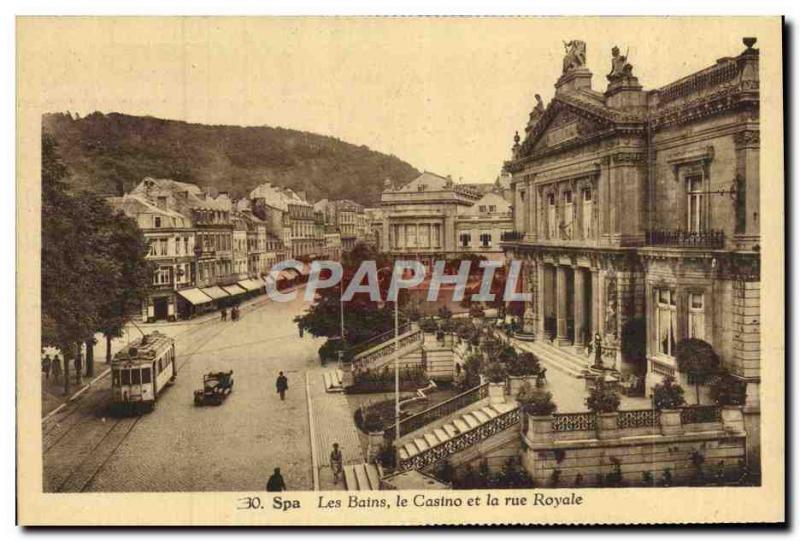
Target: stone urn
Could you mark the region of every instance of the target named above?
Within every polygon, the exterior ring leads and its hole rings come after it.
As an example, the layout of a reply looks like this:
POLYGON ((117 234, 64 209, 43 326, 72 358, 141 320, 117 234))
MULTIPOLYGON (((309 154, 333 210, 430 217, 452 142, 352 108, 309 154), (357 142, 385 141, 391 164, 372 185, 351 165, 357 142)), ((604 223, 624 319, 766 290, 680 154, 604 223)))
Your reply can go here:
POLYGON ((744 432, 744 418, 741 406, 721 406, 721 418, 724 429, 729 432, 744 432))
POLYGON ((378 432, 369 432, 368 435, 367 461, 371 463, 374 462, 380 451, 383 445, 385 439, 384 436, 384 431, 378 432))
POLYGON ((683 431, 681 420, 681 409, 665 409, 660 411, 660 418, 661 434, 667 436, 681 434, 683 431))
POLYGON ((534 442, 548 442, 552 441, 553 432, 552 430, 553 416, 551 415, 542 416, 525 413, 527 420, 527 430, 526 435, 529 441, 534 442))
POLYGON ((500 383, 490 382, 488 385, 488 390, 489 404, 493 405, 505 403, 505 384, 501 382, 500 383))
POLYGON ((612 412, 608 413, 596 413, 596 426, 598 439, 604 440, 605 439, 615 439, 618 435, 618 412, 612 412))

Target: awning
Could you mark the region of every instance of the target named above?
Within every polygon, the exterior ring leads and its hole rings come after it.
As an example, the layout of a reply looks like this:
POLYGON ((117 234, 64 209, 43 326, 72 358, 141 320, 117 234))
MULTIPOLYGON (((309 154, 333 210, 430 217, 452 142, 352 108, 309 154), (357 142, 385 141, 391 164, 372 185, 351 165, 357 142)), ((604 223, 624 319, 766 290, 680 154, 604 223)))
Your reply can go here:
POLYGON ((179 295, 185 299, 193 305, 199 305, 207 303, 212 301, 213 299, 207 295, 203 293, 200 289, 196 288, 189 289, 177 291, 178 295, 179 295))
POLYGON ((205 294, 215 300, 228 297, 230 295, 221 288, 217 286, 213 286, 209 287, 200 289, 205 294))
POLYGON ((264 283, 257 279, 247 279, 238 282, 239 286, 248 291, 256 291, 264 287, 264 283))
POLYGON ((243 294, 248 293, 246 289, 236 284, 232 284, 230 285, 226 285, 221 288, 229 294, 229 295, 234 296, 243 294))

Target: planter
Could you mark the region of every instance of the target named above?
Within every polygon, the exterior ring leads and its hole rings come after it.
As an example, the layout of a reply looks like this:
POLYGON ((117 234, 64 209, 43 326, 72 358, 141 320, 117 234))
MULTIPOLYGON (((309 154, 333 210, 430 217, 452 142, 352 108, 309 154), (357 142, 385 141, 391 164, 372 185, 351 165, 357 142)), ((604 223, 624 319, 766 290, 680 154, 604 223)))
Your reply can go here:
POLYGON ((536 416, 525 413, 527 420, 527 432, 526 434, 529 441, 534 442, 548 442, 552 441, 552 427, 553 419, 552 415, 542 416, 536 416))
POLYGON ((723 406, 721 409, 721 418, 724 430, 731 432, 744 432, 744 420, 741 406, 723 406))
POLYGON ((666 409, 660 411, 660 418, 661 434, 666 436, 669 435, 675 435, 683 433, 683 428, 681 422, 681 410, 670 410, 666 409))
POLYGON ((607 439, 613 439, 617 437, 618 433, 618 412, 612 412, 610 413, 597 413, 596 415, 597 433, 598 439, 604 440, 607 439))
POLYGON ((367 461, 371 463, 375 461, 375 459, 379 454, 384 441, 384 432, 368 432, 368 438, 367 461))
POLYGON ((536 388, 536 376, 530 375, 524 376, 508 376, 508 383, 509 393, 512 398, 516 399, 520 389, 526 381, 533 387, 536 388))
POLYGON ((496 383, 490 382, 488 385, 488 390, 489 404, 493 405, 505 403, 505 383, 496 383))

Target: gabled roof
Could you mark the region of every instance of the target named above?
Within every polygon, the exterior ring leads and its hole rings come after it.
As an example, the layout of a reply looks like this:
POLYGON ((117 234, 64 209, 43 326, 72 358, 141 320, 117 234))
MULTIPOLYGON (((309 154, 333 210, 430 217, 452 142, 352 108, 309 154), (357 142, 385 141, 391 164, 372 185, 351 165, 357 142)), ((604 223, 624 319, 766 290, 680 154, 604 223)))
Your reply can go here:
POLYGON ((447 189, 452 184, 451 180, 431 172, 426 171, 403 186, 395 190, 388 190, 399 192, 419 191, 421 186, 426 191, 439 191, 447 189))
POLYGON ((479 216, 487 214, 487 211, 481 212, 480 207, 494 205, 495 207, 493 214, 502 213, 511 213, 511 204, 504 198, 501 195, 494 192, 489 192, 484 195, 470 207, 459 209, 458 215, 475 216, 479 216))

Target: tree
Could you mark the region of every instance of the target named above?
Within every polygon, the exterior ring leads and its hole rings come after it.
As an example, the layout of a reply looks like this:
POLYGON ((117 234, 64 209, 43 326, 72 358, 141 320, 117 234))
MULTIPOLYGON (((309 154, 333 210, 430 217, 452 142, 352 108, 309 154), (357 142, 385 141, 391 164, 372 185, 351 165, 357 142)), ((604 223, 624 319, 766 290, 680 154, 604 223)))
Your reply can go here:
POLYGON ((682 339, 677 345, 676 350, 676 359, 679 371, 686 373, 694 383, 696 391, 696 403, 700 405, 699 389, 700 385, 717 372, 719 368, 719 360, 718 356, 710 344, 702 340, 694 338, 682 339))
POLYGON ((93 287, 93 276, 104 269, 103 263, 93 251, 94 234, 87 218, 91 210, 89 197, 76 197, 69 194, 66 185, 67 171, 57 152, 57 144, 47 133, 42 134, 42 258, 41 265, 42 337, 43 345, 58 347, 64 355, 64 393, 70 393, 69 361, 84 341, 91 339, 97 326, 96 293, 93 287))
POLYGON ((677 409, 685 404, 684 394, 684 390, 681 386, 677 384, 675 378, 671 376, 666 376, 662 383, 656 385, 654 388, 653 400, 655 408, 659 410, 666 410, 677 409))
MULTIPOLYGON (((341 263, 343 268, 342 287, 332 287, 319 290, 316 302, 302 315, 294 318, 301 328, 316 337, 337 337, 340 333, 341 292, 345 291, 363 261, 375 261, 379 272, 381 299, 386 298, 392 272, 381 272, 380 269, 391 270, 392 264, 386 255, 363 243, 359 243, 349 252, 343 254, 341 263)), ((357 293, 344 307, 344 315, 345 339, 348 344, 353 345, 392 329, 394 325, 394 307, 392 302, 372 301, 367 293, 357 293)), ((400 304, 403 304, 404 296, 400 295, 400 304)))

